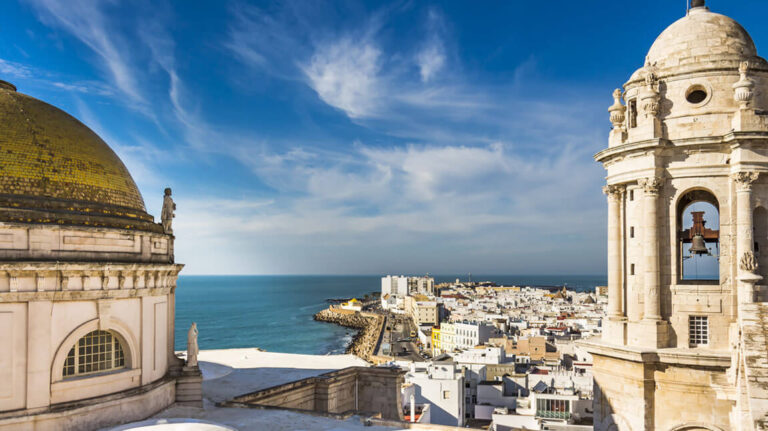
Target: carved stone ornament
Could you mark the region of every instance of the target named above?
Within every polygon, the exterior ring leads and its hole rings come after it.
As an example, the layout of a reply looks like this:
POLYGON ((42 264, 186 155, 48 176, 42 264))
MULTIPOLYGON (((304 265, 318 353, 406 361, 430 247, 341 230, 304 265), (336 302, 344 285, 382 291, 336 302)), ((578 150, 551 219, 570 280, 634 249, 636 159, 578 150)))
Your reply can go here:
POLYGON ((752 273, 756 273, 758 269, 758 262, 753 252, 752 251, 746 251, 742 256, 739 263, 739 268, 744 271, 752 273))
POLYGON ((743 171, 734 173, 731 176, 737 186, 737 190, 742 191, 748 191, 752 189, 752 184, 757 180, 759 176, 758 172, 743 171))
POLYGON ((638 181, 638 185, 643 189, 646 194, 658 194, 660 190, 663 185, 663 179, 659 177, 649 177, 647 178, 643 178, 638 181))
POLYGON ((161 213, 161 222, 165 233, 170 235, 173 234, 172 225, 173 218, 175 217, 176 204, 174 202, 171 196, 172 193, 171 188, 166 188, 164 191, 164 199, 162 208, 161 213))
POLYGON ((646 118, 657 116, 659 112, 660 98, 658 91, 657 92, 658 79, 655 72, 655 67, 646 64, 645 70, 646 69, 644 78, 645 86, 640 91, 638 97, 640 101, 640 107, 643 113, 646 118))
POLYGON ((614 200, 619 200, 625 191, 625 185, 607 185, 602 188, 603 193, 607 195, 609 199, 614 200))
POLYGON ((189 367, 194 367, 198 365, 198 361, 197 359, 199 351, 198 342, 198 330, 195 322, 193 322, 188 330, 187 351, 186 365, 189 367))
POLYGON ((610 106, 608 110, 610 114, 610 120, 615 130, 616 129, 622 129, 625 118, 626 107, 621 103, 622 94, 621 90, 617 88, 613 93, 614 102, 612 106, 610 106))
POLYGON ((755 83, 748 77, 749 65, 748 61, 740 62, 739 70, 740 76, 740 80, 733 85, 734 93, 734 100, 740 104, 740 108, 744 109, 748 108, 753 99, 755 83))

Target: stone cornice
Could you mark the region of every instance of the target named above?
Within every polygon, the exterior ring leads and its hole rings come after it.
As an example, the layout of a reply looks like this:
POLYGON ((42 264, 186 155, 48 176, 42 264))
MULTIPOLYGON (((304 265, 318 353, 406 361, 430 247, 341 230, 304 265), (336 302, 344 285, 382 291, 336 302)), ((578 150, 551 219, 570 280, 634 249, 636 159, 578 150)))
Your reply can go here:
POLYGON ((107 299, 118 299, 135 298, 149 296, 160 296, 167 295, 172 292, 176 287, 167 287, 132 289, 85 290, 67 291, 32 291, 0 292, 0 303, 28 302, 33 301, 77 301, 107 299))
POLYGON ((652 148, 661 148, 666 146, 661 139, 652 139, 623 144, 618 146, 605 149, 597 153, 593 156, 596 161, 605 163, 609 159, 621 153, 640 150, 646 150, 652 148))
POLYGON ((622 346, 610 344, 598 339, 589 339, 576 342, 591 354, 636 362, 651 363, 657 363, 682 366, 712 367, 725 369, 731 366, 731 355, 729 351, 719 351, 669 348, 659 349, 651 349, 629 346, 622 346))
POLYGON ((595 154, 593 157, 598 162, 606 163, 615 157, 640 150, 646 150, 650 148, 676 148, 694 146, 704 146, 731 145, 734 149, 746 144, 752 144, 752 140, 768 140, 768 132, 756 131, 737 132, 733 131, 721 136, 688 138, 678 139, 671 141, 663 139, 644 140, 607 148, 595 154))
POLYGON ((97 273, 108 272, 148 271, 159 272, 166 272, 176 276, 183 268, 185 264, 130 263, 83 262, 55 262, 51 261, 35 262, 0 262, 0 271, 13 272, 20 272, 63 271, 83 272, 85 271, 97 273))

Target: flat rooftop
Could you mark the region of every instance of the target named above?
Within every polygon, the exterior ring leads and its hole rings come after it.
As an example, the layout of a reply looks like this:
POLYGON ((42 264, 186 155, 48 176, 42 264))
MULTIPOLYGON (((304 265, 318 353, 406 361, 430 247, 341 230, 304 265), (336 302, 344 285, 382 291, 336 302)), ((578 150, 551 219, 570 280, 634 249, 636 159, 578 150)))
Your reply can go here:
POLYGON ((246 393, 352 366, 368 366, 367 362, 353 355, 307 355, 265 352, 252 348, 241 349, 205 350, 199 353, 198 359, 203 375, 203 386, 204 408, 177 406, 171 407, 152 417, 152 419, 171 418, 190 418, 208 421, 235 428, 240 431, 263 430, 305 430, 338 431, 365 430, 374 431, 395 430, 395 428, 372 426, 364 426, 359 417, 354 416, 346 420, 338 420, 323 416, 276 409, 219 408, 215 404, 246 393))

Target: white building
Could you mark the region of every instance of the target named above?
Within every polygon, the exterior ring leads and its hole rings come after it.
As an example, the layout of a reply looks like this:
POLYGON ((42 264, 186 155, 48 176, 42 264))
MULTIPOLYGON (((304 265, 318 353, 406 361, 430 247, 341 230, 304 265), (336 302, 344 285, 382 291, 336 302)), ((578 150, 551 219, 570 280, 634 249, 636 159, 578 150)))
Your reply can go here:
POLYGON ((500 364, 506 362, 506 354, 504 348, 492 346, 485 346, 465 350, 454 356, 454 360, 458 363, 477 364, 500 364))
POLYGON ((485 323, 471 322, 473 323, 463 322, 457 322, 454 324, 455 328, 455 347, 461 349, 470 349, 476 346, 484 344, 491 338, 499 337, 503 334, 498 329, 491 325, 485 323))
POLYGON ((462 371, 458 369, 454 363, 445 361, 430 363, 426 369, 416 370, 414 366, 405 377, 405 382, 414 385, 415 403, 420 404, 430 404, 430 417, 431 423, 436 424, 463 427, 465 420, 465 379, 462 371))

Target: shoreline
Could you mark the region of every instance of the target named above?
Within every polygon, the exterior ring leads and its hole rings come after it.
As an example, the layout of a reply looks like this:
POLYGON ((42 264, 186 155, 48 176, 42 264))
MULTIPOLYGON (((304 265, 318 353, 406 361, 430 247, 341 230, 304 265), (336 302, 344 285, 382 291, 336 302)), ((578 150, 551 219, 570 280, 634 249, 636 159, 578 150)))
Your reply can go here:
POLYGON ((333 307, 329 307, 320 311, 313 316, 313 320, 323 322, 336 324, 343 327, 357 329, 357 333, 353 337, 352 342, 346 347, 345 354, 353 354, 369 362, 373 362, 373 357, 375 353, 383 326, 384 322, 384 317, 378 314, 358 312, 349 310, 345 310, 333 307))

